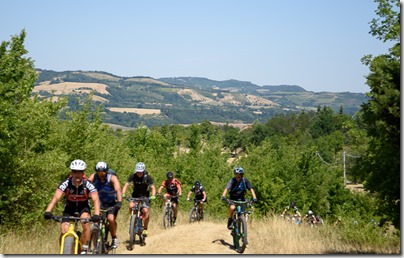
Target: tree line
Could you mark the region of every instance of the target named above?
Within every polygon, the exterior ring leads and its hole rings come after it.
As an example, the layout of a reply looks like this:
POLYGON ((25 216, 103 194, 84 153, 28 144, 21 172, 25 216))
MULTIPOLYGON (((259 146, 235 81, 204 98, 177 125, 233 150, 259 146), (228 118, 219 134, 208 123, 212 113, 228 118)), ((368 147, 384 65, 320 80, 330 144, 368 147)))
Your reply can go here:
MULTIPOLYGON (((391 220, 398 229, 400 225, 400 53, 400 44, 396 43, 387 54, 375 57, 367 56, 363 59, 364 64, 369 66, 371 71, 367 78, 371 90, 370 99, 355 116, 345 115, 342 107, 337 113, 327 106, 320 107, 315 111, 275 115, 265 123, 258 122, 243 130, 227 125, 217 127, 206 120, 186 127, 174 124, 148 127, 138 123, 136 130, 113 130, 102 122, 102 108, 91 101, 91 94, 86 100, 78 99, 80 104, 74 111, 68 108, 68 98, 61 98, 56 102, 39 100, 32 92, 37 76, 32 60, 25 55, 29 52, 24 48, 25 29, 18 35, 12 36, 10 41, 0 43, 0 161, 3 166, 0 175, 0 225, 16 226, 41 221, 44 210, 59 183, 69 175, 68 166, 73 159, 83 159, 88 165, 87 174, 91 174, 96 163, 101 160, 107 162, 117 173, 122 185, 134 170, 134 165, 142 160, 158 185, 164 179, 167 171, 173 171, 181 181, 186 192, 197 179, 205 185, 210 202, 205 209, 214 216, 224 214, 226 208, 220 201, 221 194, 228 180, 233 176, 232 171, 233 166, 242 166, 246 172, 245 176, 253 183, 259 202, 256 206, 256 215, 263 216, 280 213, 293 199, 301 210, 312 210, 329 220, 341 218, 369 221, 374 217, 380 221, 391 220), (342 152, 358 155, 362 158, 349 160, 347 177, 351 181, 362 182, 368 191, 364 193, 352 193, 344 187, 342 152), (229 162, 229 157, 234 157, 235 161, 229 162)), ((399 14, 395 13, 393 1, 379 0, 379 8, 386 8, 386 2, 393 6, 380 13, 381 20, 374 21, 371 32, 381 39, 399 41, 399 26, 396 32, 399 14)))

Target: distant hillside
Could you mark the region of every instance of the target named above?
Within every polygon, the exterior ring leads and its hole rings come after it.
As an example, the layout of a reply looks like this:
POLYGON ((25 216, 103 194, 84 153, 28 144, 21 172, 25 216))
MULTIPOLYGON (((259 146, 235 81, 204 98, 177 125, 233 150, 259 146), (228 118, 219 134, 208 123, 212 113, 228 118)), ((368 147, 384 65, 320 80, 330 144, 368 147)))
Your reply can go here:
POLYGON ((37 69, 39 77, 35 85, 33 94, 37 94, 42 98, 69 96, 69 105, 73 110, 79 107, 76 97, 82 98, 93 91, 93 101, 103 106, 104 110, 103 116, 104 122, 127 127, 136 127, 142 123, 148 126, 168 124, 187 124, 196 123, 206 120, 218 123, 241 124, 249 124, 255 121, 265 122, 274 115, 279 113, 317 110, 318 106, 329 106, 337 112, 342 107, 345 113, 354 115, 359 109, 361 104, 368 100, 365 94, 345 92, 340 93, 322 92, 310 92, 297 85, 258 86, 249 82, 235 80, 217 81, 199 77, 179 77, 154 79, 150 77, 135 76, 131 77, 121 77, 106 72, 92 71, 64 71, 60 72, 37 69))

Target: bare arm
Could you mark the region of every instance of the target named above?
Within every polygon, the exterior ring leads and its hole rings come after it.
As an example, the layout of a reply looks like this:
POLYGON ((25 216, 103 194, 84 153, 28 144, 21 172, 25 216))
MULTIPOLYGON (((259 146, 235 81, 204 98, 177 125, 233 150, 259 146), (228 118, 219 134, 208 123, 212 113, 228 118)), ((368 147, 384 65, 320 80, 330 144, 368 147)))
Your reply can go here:
POLYGON ((187 199, 189 199, 192 193, 192 191, 189 191, 188 195, 187 193, 187 199))
POLYGON ((51 212, 56 204, 60 199, 63 195, 64 193, 62 191, 58 190, 56 190, 52 199, 48 205, 46 209, 46 212, 51 212))
POLYGON ((98 194, 98 192, 93 192, 91 195, 92 201, 93 199, 94 207, 94 215, 100 215, 100 202, 98 194))
POLYGON ((94 182, 95 173, 93 173, 93 175, 92 173, 88 179, 91 183, 95 183, 94 182))
POLYGON ((251 187, 250 191, 252 195, 253 198, 256 199, 256 195, 254 189, 252 188, 251 187))
MULTIPOLYGON (((157 190, 158 194, 160 194, 162 189, 162 188, 165 186, 161 185, 158 190, 158 192, 157 190)), ((154 185, 153 184, 153 186, 154 186, 154 185)))
POLYGON ((117 176, 113 175, 111 178, 111 182, 113 183, 114 188, 117 193, 117 200, 118 202, 122 202, 122 192, 119 180, 118 180, 117 176))
POLYGON ((226 195, 228 190, 229 189, 225 188, 222 194, 222 196, 226 197, 226 195))
POLYGON ((155 196, 156 194, 156 189, 154 185, 151 185, 150 188, 151 188, 152 196, 155 196))
POLYGON ((122 195, 126 193, 127 187, 128 189, 129 184, 130 183, 126 182, 122 190, 122 195))
POLYGON ((203 201, 206 201, 206 193, 207 192, 203 191, 203 201))

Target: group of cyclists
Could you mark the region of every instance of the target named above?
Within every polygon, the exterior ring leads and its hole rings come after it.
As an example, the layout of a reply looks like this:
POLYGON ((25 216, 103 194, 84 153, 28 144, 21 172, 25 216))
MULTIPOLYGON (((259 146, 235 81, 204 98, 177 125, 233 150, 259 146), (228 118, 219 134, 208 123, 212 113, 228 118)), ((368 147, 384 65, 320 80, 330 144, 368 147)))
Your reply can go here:
MULTIPOLYGON (((85 174, 88 165, 82 160, 78 159, 71 162, 70 167, 71 175, 59 185, 45 211, 44 218, 49 219, 53 218, 52 210, 60 199, 64 196, 65 202, 63 216, 75 216, 77 215, 81 218, 90 218, 95 224, 101 220, 100 213, 101 209, 108 210, 107 219, 110 225, 110 231, 112 238, 112 247, 116 249, 119 243, 117 236, 117 226, 116 219, 119 211, 122 205, 122 199, 126 197, 126 192, 130 184, 133 184, 133 191, 131 196, 134 198, 146 197, 141 205, 142 209, 144 225, 143 235, 148 236, 149 213, 150 201, 156 199, 156 189, 153 178, 149 175, 143 162, 138 162, 135 166, 135 173, 131 174, 122 189, 115 171, 109 168, 107 163, 103 161, 98 162, 95 167, 95 171, 87 178, 85 174), (94 213, 91 217, 90 198, 93 202, 94 208, 94 213)), ((170 171, 166 174, 167 179, 162 182, 157 192, 160 196, 164 187, 167 191, 163 195, 165 203, 170 197, 173 204, 175 222, 177 215, 178 199, 182 194, 181 182, 174 177, 174 173, 170 171)), ((203 211, 203 204, 207 199, 206 193, 202 184, 197 180, 190 190, 187 196, 189 202, 191 194, 195 194, 194 200, 200 200, 200 206, 203 211)), ((90 240, 90 224, 84 220, 81 224, 83 231, 80 237, 80 241, 82 244, 81 254, 86 254, 88 250, 88 243, 90 240)), ((66 233, 69 227, 69 221, 66 219, 62 221, 60 228, 61 232, 59 241, 60 243, 62 235, 66 233)), ((132 200, 129 204, 129 212, 135 204, 132 200)))
POLYGON ((319 215, 316 216, 311 210, 307 210, 309 211, 302 217, 300 212, 296 205, 296 201, 291 201, 290 205, 286 207, 285 208, 280 216, 285 218, 285 216, 290 219, 291 220, 296 224, 300 224, 301 223, 306 222, 312 225, 321 224, 322 220, 319 215), (285 215, 290 215, 288 216, 285 215))

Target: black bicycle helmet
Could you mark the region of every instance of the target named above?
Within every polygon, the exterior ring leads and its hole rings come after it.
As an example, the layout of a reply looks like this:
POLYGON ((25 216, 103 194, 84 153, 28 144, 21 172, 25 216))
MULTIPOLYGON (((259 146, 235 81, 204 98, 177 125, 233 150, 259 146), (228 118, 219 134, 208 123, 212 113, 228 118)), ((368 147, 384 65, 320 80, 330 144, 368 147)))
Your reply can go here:
POLYGON ((200 181, 197 180, 197 182, 196 180, 194 185, 196 186, 200 186, 201 185, 200 181))
POLYGON ((167 179, 170 179, 168 180, 173 179, 173 174, 171 171, 166 174, 167 179))

